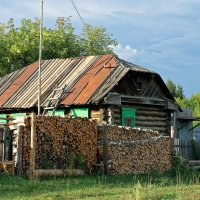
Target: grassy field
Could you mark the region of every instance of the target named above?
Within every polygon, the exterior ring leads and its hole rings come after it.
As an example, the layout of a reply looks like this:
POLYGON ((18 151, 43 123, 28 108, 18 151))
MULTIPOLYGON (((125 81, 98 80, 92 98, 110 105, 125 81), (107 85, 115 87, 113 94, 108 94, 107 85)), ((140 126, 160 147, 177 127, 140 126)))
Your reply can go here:
POLYGON ((54 200, 52 199, 60 200, 65 199, 69 200, 84 199, 103 199, 124 200, 128 199, 138 200, 143 199, 150 200, 177 200, 175 199, 185 200, 200 199, 200 173, 196 172, 191 172, 183 175, 168 173, 162 174, 156 173, 144 175, 134 175, 112 176, 94 175, 78 177, 61 177, 57 178, 51 177, 30 181, 24 178, 5 176, 0 176, 0 200, 39 200, 54 200))

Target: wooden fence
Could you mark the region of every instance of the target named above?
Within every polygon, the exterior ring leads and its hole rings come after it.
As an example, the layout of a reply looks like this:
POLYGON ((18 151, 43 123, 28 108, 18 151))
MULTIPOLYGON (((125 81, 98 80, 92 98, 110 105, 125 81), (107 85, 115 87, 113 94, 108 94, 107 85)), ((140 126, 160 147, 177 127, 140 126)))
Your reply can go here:
POLYGON ((180 156, 186 159, 194 159, 194 157, 192 147, 192 141, 184 139, 174 138, 173 139, 173 145, 174 153, 176 156, 180 156))

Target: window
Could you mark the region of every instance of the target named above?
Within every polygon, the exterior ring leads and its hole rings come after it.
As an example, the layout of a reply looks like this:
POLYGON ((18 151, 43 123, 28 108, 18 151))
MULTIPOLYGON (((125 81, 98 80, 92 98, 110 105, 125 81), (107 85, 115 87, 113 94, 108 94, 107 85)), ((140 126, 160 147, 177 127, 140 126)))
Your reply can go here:
POLYGON ((87 108, 71 108, 71 111, 70 109, 72 117, 87 117, 88 119, 89 115, 89 109, 87 108))
POLYGON ((135 127, 136 111, 136 109, 132 108, 122 108, 122 125, 125 126, 135 127))
POLYGON ((137 91, 140 91, 142 88, 142 81, 137 81, 137 91))

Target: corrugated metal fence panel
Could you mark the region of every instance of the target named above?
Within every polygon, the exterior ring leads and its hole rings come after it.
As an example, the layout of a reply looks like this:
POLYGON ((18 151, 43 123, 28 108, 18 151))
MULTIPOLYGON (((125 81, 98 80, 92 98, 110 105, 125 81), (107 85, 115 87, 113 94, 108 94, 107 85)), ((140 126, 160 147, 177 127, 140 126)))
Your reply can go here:
POLYGON ((193 159, 194 157, 192 151, 192 145, 191 141, 183 139, 175 138, 173 138, 173 144, 174 152, 176 156, 180 156, 186 159, 193 159))

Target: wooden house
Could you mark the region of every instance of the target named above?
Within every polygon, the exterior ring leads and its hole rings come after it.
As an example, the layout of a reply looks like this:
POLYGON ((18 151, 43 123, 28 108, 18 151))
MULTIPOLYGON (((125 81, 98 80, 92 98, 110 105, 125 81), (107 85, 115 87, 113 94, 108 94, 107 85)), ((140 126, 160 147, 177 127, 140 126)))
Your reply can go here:
MULTIPOLYGON (((41 108, 49 114, 54 113, 61 116, 70 115, 75 116, 86 117, 94 119, 99 123, 107 123, 128 126, 145 128, 157 130, 164 135, 169 135, 174 122, 174 117, 173 113, 178 110, 178 106, 159 74, 134 64, 124 61, 113 55, 102 55, 98 56, 92 56, 73 58, 61 59, 43 60, 41 68, 41 108)), ((22 115, 33 111, 37 112, 38 96, 38 61, 27 67, 12 73, 0 79, 0 117, 9 114, 13 116, 22 115)))

